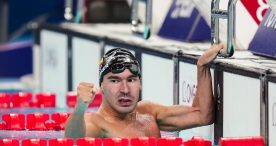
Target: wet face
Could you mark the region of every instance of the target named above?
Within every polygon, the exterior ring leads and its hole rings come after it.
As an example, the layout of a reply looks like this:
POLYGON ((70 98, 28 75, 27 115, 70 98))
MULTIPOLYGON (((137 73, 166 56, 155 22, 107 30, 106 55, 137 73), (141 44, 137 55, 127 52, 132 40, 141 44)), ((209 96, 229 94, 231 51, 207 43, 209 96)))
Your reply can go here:
POLYGON ((103 81, 101 85, 102 92, 104 97, 103 100, 104 105, 108 106, 104 108, 111 108, 108 110, 112 110, 120 114, 124 114, 131 113, 136 107, 139 97, 139 95, 141 87, 141 82, 138 76, 133 75, 128 69, 126 69, 121 73, 115 74, 111 72, 107 73, 103 78, 103 81))

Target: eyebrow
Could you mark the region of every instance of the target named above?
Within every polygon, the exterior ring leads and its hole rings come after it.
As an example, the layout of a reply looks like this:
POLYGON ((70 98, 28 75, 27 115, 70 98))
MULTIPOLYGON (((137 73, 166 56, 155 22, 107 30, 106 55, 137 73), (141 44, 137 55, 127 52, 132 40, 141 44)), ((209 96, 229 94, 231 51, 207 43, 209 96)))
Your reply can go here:
MULTIPOLYGON (((122 79, 120 77, 116 76, 112 76, 114 75, 110 76, 106 79, 122 79)), ((126 78, 134 78, 139 76, 136 75, 131 75, 126 78)))
POLYGON ((121 79, 119 77, 115 76, 110 76, 106 79, 121 79))

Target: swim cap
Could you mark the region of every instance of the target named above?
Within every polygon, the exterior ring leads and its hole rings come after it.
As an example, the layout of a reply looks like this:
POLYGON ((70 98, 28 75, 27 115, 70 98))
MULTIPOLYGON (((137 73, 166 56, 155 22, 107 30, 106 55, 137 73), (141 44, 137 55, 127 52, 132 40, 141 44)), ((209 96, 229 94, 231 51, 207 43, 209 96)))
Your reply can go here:
POLYGON ((140 65, 135 57, 129 50, 121 48, 115 48, 110 50, 109 50, 103 57, 100 61, 99 72, 99 76, 100 78, 99 83, 100 85, 103 80, 103 76, 109 72, 115 73, 120 73, 124 71, 125 69, 129 69, 131 73, 137 76, 141 77, 140 65))

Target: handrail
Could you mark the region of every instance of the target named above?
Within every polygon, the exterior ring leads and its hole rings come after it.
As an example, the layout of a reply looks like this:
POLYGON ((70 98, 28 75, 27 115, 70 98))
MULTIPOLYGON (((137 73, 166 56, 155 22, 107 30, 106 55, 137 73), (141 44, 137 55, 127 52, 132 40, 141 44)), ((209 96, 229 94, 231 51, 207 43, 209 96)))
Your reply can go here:
POLYGON ((217 44, 220 42, 219 39, 219 19, 227 19, 227 47, 226 51, 221 51, 219 54, 219 56, 226 57, 231 57, 234 53, 234 49, 237 48, 236 41, 236 4, 237 0, 229 0, 228 3, 228 9, 227 11, 219 9, 219 4, 220 0, 212 0, 211 7, 211 43, 213 44, 217 44))
POLYGON ((131 7, 131 29, 133 33, 144 38, 145 39, 149 39, 150 35, 151 35, 151 31, 152 15, 152 0, 132 0, 131 7), (145 17, 146 17, 145 21, 144 30, 143 32, 139 31, 139 26, 138 9, 138 2, 140 1, 145 2, 146 6, 146 12, 145 17))

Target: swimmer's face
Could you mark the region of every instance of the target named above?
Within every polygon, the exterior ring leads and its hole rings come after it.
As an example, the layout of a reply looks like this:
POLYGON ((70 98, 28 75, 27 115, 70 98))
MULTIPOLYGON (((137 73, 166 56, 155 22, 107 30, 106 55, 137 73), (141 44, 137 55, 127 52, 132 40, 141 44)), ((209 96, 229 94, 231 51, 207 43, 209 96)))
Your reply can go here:
POLYGON ((103 81, 101 85, 102 92, 104 96, 103 100, 104 104, 106 104, 110 106, 111 110, 113 110, 122 114, 124 114, 132 112, 135 108, 137 104, 139 98, 139 94, 141 89, 141 82, 139 77, 133 74, 127 69, 126 69, 121 73, 119 73, 115 74, 111 72, 107 73, 103 78, 103 81))

